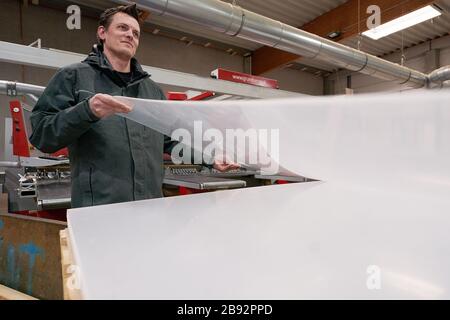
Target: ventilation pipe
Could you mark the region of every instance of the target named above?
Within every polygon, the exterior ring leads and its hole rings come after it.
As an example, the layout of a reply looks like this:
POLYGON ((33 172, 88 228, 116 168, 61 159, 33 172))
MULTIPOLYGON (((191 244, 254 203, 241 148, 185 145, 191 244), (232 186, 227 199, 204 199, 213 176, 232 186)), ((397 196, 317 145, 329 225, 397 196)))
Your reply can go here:
POLYGON ((446 81, 450 80, 450 66, 445 66, 443 67, 438 69, 430 73, 428 77, 429 77, 429 81, 432 83, 440 84, 441 85, 446 81))

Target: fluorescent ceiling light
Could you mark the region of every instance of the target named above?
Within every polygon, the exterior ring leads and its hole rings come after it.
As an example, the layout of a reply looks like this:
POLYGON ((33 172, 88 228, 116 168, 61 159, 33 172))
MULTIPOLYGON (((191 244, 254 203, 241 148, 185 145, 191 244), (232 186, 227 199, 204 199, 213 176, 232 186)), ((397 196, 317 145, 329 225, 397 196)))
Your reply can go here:
POLYGON ((442 12, 433 5, 429 5, 393 20, 390 21, 375 28, 363 32, 363 36, 364 35, 373 39, 377 40, 384 37, 399 31, 410 27, 423 22, 429 20, 442 14, 442 12))

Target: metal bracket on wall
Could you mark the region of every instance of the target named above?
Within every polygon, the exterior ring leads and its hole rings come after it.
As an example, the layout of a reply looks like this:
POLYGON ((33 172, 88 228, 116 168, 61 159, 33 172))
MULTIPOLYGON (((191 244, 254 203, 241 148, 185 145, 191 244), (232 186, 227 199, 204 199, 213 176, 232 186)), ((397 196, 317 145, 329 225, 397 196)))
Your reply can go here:
POLYGON ((17 95, 17 89, 16 82, 8 82, 6 86, 6 92, 7 96, 16 97, 17 95))
POLYGON ((39 38, 27 46, 39 48, 40 50, 41 46, 41 38, 39 38))

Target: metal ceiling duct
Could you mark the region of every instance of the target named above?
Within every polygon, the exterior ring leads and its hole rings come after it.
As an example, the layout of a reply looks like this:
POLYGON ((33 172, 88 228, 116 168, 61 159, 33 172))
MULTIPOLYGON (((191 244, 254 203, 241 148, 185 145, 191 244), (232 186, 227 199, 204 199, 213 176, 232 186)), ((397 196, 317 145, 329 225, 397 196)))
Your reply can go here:
MULTIPOLYGON (((133 0, 142 9, 148 10, 157 15, 168 15, 211 28, 216 31, 248 40, 306 57, 330 62, 338 67, 343 68, 412 87, 423 87, 428 85, 429 80, 426 74, 385 60, 307 32, 280 22, 244 9, 235 5, 217 0, 133 0)), ((129 3, 129 1, 119 0, 112 1, 122 4, 129 3)))
POLYGON ((445 82, 446 81, 450 80, 450 66, 445 66, 443 67, 438 69, 430 73, 428 77, 429 77, 430 82, 441 84, 445 82))

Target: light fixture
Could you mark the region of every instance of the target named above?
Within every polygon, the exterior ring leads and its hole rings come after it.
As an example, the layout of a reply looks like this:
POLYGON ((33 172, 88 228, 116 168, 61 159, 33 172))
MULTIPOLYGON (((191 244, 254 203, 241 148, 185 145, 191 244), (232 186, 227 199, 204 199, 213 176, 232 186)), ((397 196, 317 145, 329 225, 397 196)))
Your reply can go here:
POLYGON ((430 5, 414 11, 405 15, 390 21, 372 29, 366 31, 362 33, 364 35, 375 40, 377 40, 384 37, 399 31, 431 19, 436 17, 442 14, 440 9, 433 5, 430 5))
POLYGON ((331 32, 326 36, 331 39, 335 39, 339 37, 340 35, 341 37, 341 32, 339 31, 333 31, 331 32))

